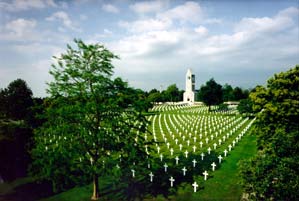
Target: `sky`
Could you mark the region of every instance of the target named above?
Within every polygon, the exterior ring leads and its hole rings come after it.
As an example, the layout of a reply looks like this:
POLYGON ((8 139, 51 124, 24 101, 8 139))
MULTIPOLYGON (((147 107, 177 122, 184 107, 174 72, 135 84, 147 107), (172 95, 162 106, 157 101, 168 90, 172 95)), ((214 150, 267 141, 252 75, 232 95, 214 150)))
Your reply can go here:
POLYGON ((238 86, 245 89, 252 88, 258 85, 265 85, 267 80, 276 73, 288 70, 299 63, 299 0, 220 0, 184 1, 180 0, 133 1, 127 0, 98 1, 93 0, 0 0, 0 88, 6 88, 11 81, 20 78, 26 81, 28 85, 32 90, 35 97, 46 97, 47 82, 53 80, 49 73, 51 66, 55 61, 53 57, 65 52, 67 44, 74 45, 74 38, 81 39, 87 43, 101 43, 121 59, 113 61, 114 69, 114 77, 119 77, 128 82, 130 86, 148 91, 154 88, 159 89, 166 89, 170 84, 175 84, 181 89, 185 88, 185 75, 189 67, 196 76, 196 89, 212 78, 223 86, 226 82, 234 87, 238 86))

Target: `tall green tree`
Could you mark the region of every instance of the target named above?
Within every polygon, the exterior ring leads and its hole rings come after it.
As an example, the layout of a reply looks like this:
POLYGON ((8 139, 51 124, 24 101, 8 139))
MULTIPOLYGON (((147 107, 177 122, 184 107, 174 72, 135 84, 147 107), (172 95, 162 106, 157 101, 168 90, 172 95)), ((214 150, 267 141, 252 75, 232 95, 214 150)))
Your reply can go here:
POLYGON ((33 97, 32 99, 33 94, 31 90, 25 81, 21 79, 17 79, 9 83, 9 84, 7 88, 1 90, 0 93, 0 110, 5 117, 15 120, 25 120, 30 112, 31 106, 33 106, 33 97))
POLYGON ((233 89, 231 85, 227 84, 226 84, 222 87, 223 93, 223 101, 230 101, 234 100, 233 89))
POLYGON ((240 102, 237 107, 237 111, 238 110, 240 114, 245 114, 243 115, 250 116, 248 115, 253 114, 253 104, 251 100, 252 99, 246 98, 248 99, 244 99, 240 100, 240 102))
POLYGON ((268 80, 267 87, 257 86, 249 96, 253 102, 253 107, 254 111, 258 112, 256 119, 255 128, 253 132, 257 135, 258 155, 240 164, 240 171, 242 178, 242 182, 246 192, 255 195, 255 199, 260 200, 298 200, 299 196, 299 126, 298 122, 299 116, 299 65, 283 73, 275 74, 272 78, 268 80))
POLYGON ((153 103, 158 102, 162 102, 161 94, 157 89, 153 89, 149 91, 148 96, 147 98, 149 102, 153 103))
POLYGON ((56 59, 57 63, 53 65, 50 73, 53 77, 53 81, 48 84, 48 92, 50 96, 46 102, 48 106, 45 113, 47 122, 35 132, 35 147, 32 153, 35 160, 32 168, 33 174, 37 174, 42 178, 52 181, 55 187, 63 187, 79 183, 83 184, 93 181, 93 191, 92 200, 99 200, 99 176, 109 174, 113 175, 122 170, 128 170, 133 163, 138 167, 147 155, 144 148, 145 141, 141 134, 147 130, 147 122, 141 111, 143 107, 139 107, 136 99, 130 98, 131 88, 119 78, 112 80, 113 69, 112 60, 119 58, 103 46, 98 44, 86 44, 80 40, 75 40, 76 47, 67 46, 67 52, 56 59))
POLYGON ((177 84, 171 84, 173 85, 169 85, 166 90, 165 92, 166 100, 172 102, 176 102, 182 99, 183 98, 179 96, 181 95, 179 90, 176 85, 177 84))
POLYGON ((206 85, 201 86, 200 91, 200 95, 203 102, 208 106, 209 106, 209 111, 211 105, 218 105, 223 102, 223 97, 222 86, 219 84, 213 79, 213 78, 206 82, 206 85))
POLYGON ((233 90, 233 100, 238 101, 242 100, 240 99, 244 99, 248 98, 248 94, 249 94, 248 90, 241 90, 243 89, 239 87, 235 87, 233 90))

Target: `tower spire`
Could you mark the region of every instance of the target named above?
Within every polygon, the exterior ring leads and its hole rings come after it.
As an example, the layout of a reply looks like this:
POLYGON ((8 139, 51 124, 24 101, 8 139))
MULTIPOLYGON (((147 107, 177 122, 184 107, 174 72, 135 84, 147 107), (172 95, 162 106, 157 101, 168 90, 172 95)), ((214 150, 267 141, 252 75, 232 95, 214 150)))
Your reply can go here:
POLYGON ((186 77, 186 86, 183 99, 186 103, 192 104, 194 103, 196 99, 195 84, 195 76, 196 75, 192 74, 192 72, 190 68, 187 70, 186 77))

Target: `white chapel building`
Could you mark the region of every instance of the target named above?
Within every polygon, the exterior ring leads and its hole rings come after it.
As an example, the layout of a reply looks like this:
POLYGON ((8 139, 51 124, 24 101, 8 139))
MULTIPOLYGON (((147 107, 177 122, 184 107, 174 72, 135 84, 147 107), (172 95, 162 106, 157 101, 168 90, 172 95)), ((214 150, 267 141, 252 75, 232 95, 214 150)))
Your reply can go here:
POLYGON ((197 92, 195 90, 195 75, 193 74, 192 73, 191 69, 188 69, 186 75, 186 86, 185 91, 183 95, 183 102, 190 104, 194 104, 197 98, 197 92))

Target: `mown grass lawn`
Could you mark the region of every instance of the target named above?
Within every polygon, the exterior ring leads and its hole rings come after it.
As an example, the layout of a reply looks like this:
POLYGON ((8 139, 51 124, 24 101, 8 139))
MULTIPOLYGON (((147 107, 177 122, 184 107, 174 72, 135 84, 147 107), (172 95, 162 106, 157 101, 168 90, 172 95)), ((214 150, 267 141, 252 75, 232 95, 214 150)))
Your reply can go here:
MULTIPOLYGON (((154 167, 139 174, 144 177, 148 176, 149 171, 153 171, 155 175, 154 188, 143 188, 140 192, 144 192, 146 201, 157 200, 182 200, 186 201, 191 200, 240 200, 242 194, 242 190, 239 183, 240 179, 238 175, 238 161, 252 157, 256 152, 256 136, 248 134, 249 130, 228 154, 228 156, 223 158, 223 162, 219 166, 217 157, 219 154, 223 156, 223 152, 249 123, 248 119, 242 122, 239 115, 235 116, 235 114, 209 113, 202 107, 194 107, 175 110, 167 110, 159 113, 163 115, 152 118, 152 131, 156 133, 158 141, 164 142, 164 133, 166 133, 170 146, 174 148, 174 155, 170 155, 169 150, 166 145, 166 142, 159 145, 165 158, 162 163, 160 160, 155 146, 151 155, 157 159, 155 163, 156 169, 154 167), (209 136, 222 129, 222 133, 218 137, 214 135, 214 142, 211 137, 209 143, 205 143, 202 148, 198 146, 199 140, 195 144, 189 134, 200 130, 205 136, 209 136), (212 155, 207 154, 206 151, 208 147, 213 147, 213 143, 217 141, 227 133, 227 137, 212 155), (168 181, 169 176, 176 176, 175 187, 171 188, 168 181), (201 123, 198 129, 198 115, 192 112, 199 111, 201 117, 207 119, 201 123), (180 143, 184 143, 184 149, 181 151, 173 138, 181 139, 180 143), (219 121, 221 116, 227 119, 224 124, 218 124, 215 128, 215 119, 219 121), (182 140, 178 133, 183 133, 188 140, 190 139, 190 145, 186 146, 186 141, 182 140), (167 162, 172 173, 164 173, 163 164, 167 162), (186 177, 182 177, 181 170, 183 166, 187 166, 188 170, 186 177), (191 185, 195 180, 199 186, 198 190, 195 194, 191 185), (202 173, 205 169, 209 172, 208 181, 204 181, 202 173), (180 153, 180 161, 178 165, 174 165, 174 157, 180 153), (212 172, 210 164, 213 162, 217 163, 216 171, 212 172), (199 163, 193 169, 191 160, 196 158, 199 163), (190 154, 188 159, 182 154, 187 148, 190 154), (197 153, 192 153, 192 144, 197 145, 197 153), (199 152, 206 155, 204 161, 200 160, 199 152), (164 198, 161 194, 153 198, 153 195, 166 192, 164 198), (242 125, 232 132, 231 129, 235 128, 238 124, 242 125), (178 128, 172 127, 174 122, 178 128), (178 119, 181 123, 177 124, 178 119), (148 190, 153 189, 152 193, 148 190), (178 172, 173 170, 179 170, 179 175, 178 172)), ((76 187, 65 192, 50 197, 38 196, 43 201, 84 201, 90 200, 92 193, 92 184, 81 187, 76 187)), ((112 181, 112 177, 106 176, 99 179, 101 200, 125 200, 119 190, 126 184, 120 183, 116 184, 112 181)), ((5 192, 12 192, 14 188, 6 188, 5 192)), ((204 137, 201 141, 205 141, 206 137, 204 137)))
MULTIPOLYGON (((164 198, 163 196, 159 196, 155 198, 148 197, 144 200, 169 200, 178 201, 183 200, 187 201, 188 200, 192 201, 201 200, 240 200, 242 193, 241 187, 239 183, 240 179, 238 175, 238 167, 237 165, 240 160, 246 159, 252 156, 256 153, 256 137, 253 135, 246 135, 234 149, 230 154, 224 161, 219 169, 209 175, 208 181, 202 181, 202 178, 199 179, 200 187, 199 191, 197 193, 193 193, 193 189, 191 184, 182 184, 178 191, 175 195, 169 196, 169 198, 164 198)), ((69 200, 76 201, 86 201, 90 199, 92 192, 92 185, 82 187, 78 187, 70 190, 48 198, 42 199, 42 201, 65 201, 69 200)), ((113 194, 111 194, 102 196, 102 200, 113 200, 113 194)), ((106 181, 104 184, 102 179, 102 188, 110 182, 106 181)))
POLYGON ((253 135, 246 135, 239 144, 230 154, 225 160, 222 164, 220 169, 218 169, 211 175, 209 175, 210 178, 206 181, 200 183, 203 184, 203 188, 196 193, 194 193, 191 185, 182 192, 182 189, 176 196, 172 196, 172 200, 187 200, 193 201, 198 200, 240 200, 242 195, 242 191, 241 187, 239 183, 240 179, 238 175, 238 167, 237 165, 240 160, 247 159, 251 157, 256 154, 257 149, 256 144, 256 137, 253 135))

